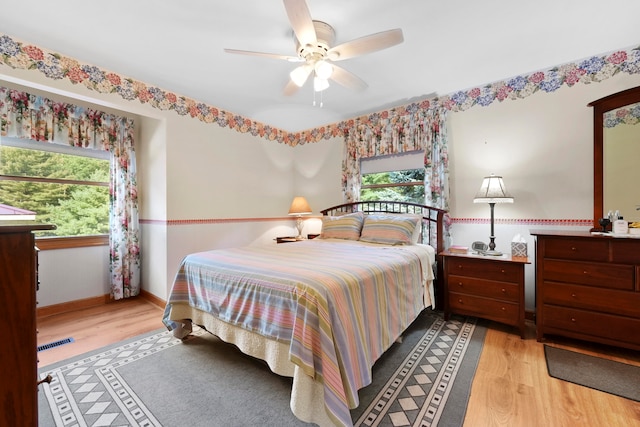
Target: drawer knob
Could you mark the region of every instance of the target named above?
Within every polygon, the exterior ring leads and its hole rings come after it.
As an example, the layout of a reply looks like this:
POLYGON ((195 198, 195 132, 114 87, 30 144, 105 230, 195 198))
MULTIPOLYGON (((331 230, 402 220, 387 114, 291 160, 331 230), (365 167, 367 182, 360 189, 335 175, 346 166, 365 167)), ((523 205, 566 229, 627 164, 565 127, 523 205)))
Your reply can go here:
POLYGON ((503 273, 504 275, 505 271, 504 269, 503 269, 501 269, 501 273, 503 273))
POLYGON ((463 283, 462 282, 458 282, 458 286, 461 287, 463 286, 463 283))
POLYGON ((571 247, 572 252, 573 251, 576 251, 577 250, 576 247, 571 247))
POLYGON ((506 311, 506 308, 505 307, 501 307, 502 312, 503 311, 506 311))
POLYGON ((576 298, 578 296, 574 293, 572 293, 571 296, 572 298, 576 298))
POLYGON ((460 270, 464 269, 463 268, 463 266, 459 264, 458 266, 457 264, 457 268, 460 270))
POLYGON ((572 323, 573 322, 576 322, 576 319, 575 318, 571 318, 572 323))
POLYGON ((504 289, 501 289, 502 293, 506 293, 506 289, 502 288, 504 289))
POLYGON ((462 304, 463 302, 463 300, 462 299, 458 299, 458 302, 462 304))

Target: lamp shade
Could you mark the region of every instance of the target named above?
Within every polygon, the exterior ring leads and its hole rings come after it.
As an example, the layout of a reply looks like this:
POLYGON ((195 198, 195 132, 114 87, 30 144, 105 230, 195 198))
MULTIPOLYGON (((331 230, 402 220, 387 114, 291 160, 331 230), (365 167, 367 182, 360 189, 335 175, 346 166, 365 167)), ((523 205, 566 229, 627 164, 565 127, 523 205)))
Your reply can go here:
POLYGON ((484 178, 480 189, 475 196, 473 202, 476 203, 513 203, 514 199, 507 191, 501 176, 497 176, 493 174, 484 178))
POLYGON ((293 199, 288 214, 291 215, 296 215, 311 214, 312 210, 309 205, 305 197, 298 196, 293 199))

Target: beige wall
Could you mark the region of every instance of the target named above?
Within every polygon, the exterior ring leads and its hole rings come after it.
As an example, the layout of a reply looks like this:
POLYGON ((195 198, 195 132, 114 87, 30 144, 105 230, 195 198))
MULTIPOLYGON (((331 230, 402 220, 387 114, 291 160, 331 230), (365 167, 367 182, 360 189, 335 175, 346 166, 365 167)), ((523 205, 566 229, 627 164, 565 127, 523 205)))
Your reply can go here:
POLYGON ((459 218, 481 218, 487 215, 488 207, 473 203, 473 198, 481 183, 483 176, 493 173, 503 176, 507 188, 515 198, 515 203, 500 206, 499 215, 504 218, 545 219, 591 219, 593 212, 593 111, 587 104, 602 97, 640 84, 640 75, 620 74, 603 82, 562 88, 552 93, 539 92, 524 99, 493 104, 489 107, 476 107, 464 112, 451 114, 449 123, 451 144, 450 152, 452 197, 450 206, 452 215, 459 218))
MULTIPOLYGON (((142 225, 143 288, 161 299, 165 298, 181 257, 192 251, 250 244, 270 244, 276 236, 294 233, 294 222, 285 216, 293 195, 305 195, 316 214, 323 208, 343 202, 340 185, 343 141, 339 138, 293 148, 178 115, 171 111, 158 111, 136 101, 124 101, 118 95, 100 94, 67 82, 47 80, 38 72, 0 67, 0 82, 21 83, 44 95, 69 97, 134 116, 139 127, 137 150, 142 225), (187 220, 213 220, 203 225, 187 220), (187 224, 174 224, 175 220, 186 220, 187 224), (250 221, 233 221, 241 218, 254 218, 250 221)), ((511 238, 517 233, 526 235, 530 243, 529 255, 533 256, 533 242, 527 232, 536 220, 589 219, 592 215, 592 113, 588 103, 605 95, 640 84, 640 76, 620 74, 602 83, 563 88, 551 94, 539 92, 525 99, 495 103, 488 107, 477 107, 449 115, 451 211, 452 218, 471 218, 469 222, 453 224, 453 243, 466 244, 476 240, 488 241, 488 206, 473 204, 472 200, 484 176, 493 172, 502 176, 516 203, 496 206, 496 219, 513 221, 496 227, 498 250, 508 251, 511 238)), ((43 252, 41 278, 53 291, 40 301, 42 306, 105 293, 107 281, 94 285, 67 273, 80 250, 43 252)), ((527 270, 527 308, 533 309, 534 280, 532 264, 527 270)), ((95 269, 103 278, 106 252, 96 262, 95 269)), ((318 231, 319 223, 311 219, 304 232, 318 231)))
MULTIPOLYGON (((172 111, 160 111, 134 101, 125 101, 118 96, 93 92, 80 85, 46 79, 37 71, 16 70, 4 66, 0 70, 0 84, 21 89, 55 99, 96 106, 104 110, 134 117, 138 131, 136 150, 140 202, 142 270, 143 289, 164 300, 181 258, 192 251, 253 244, 272 244, 276 236, 291 235, 295 232, 294 219, 287 216, 289 204, 298 193, 307 197, 316 214, 325 206, 340 203, 340 166, 342 151, 342 139, 336 139, 295 148, 178 115, 172 111)), ((90 251, 97 260, 94 264, 84 258, 83 269, 93 271, 91 275, 69 274, 80 270, 73 261, 87 250, 83 248, 57 251, 42 251, 41 275, 44 286, 49 290, 40 294, 40 307, 109 293, 108 276, 108 250, 90 251)), ((317 222, 310 221, 304 232, 318 232, 317 222)))

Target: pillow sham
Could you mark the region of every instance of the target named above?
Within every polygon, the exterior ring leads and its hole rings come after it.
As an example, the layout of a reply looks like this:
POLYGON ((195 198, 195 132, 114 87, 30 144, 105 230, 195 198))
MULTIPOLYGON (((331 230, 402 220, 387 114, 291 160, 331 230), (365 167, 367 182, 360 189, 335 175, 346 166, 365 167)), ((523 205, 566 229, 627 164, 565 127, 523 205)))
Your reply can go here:
POLYGON ((413 244, 413 236, 419 222, 419 216, 383 215, 368 215, 365 219, 359 240, 372 243, 381 243, 393 245, 413 244))
POLYGON ((399 216, 416 218, 416 220, 417 220, 415 229, 414 229, 411 241, 412 244, 416 244, 419 243, 421 234, 422 232, 422 215, 418 214, 408 213, 404 214, 391 214, 388 216, 394 216, 398 215, 399 216))
POLYGON ((359 240, 364 220, 364 214, 361 212, 357 212, 339 216, 323 216, 321 233, 319 237, 324 239, 331 238, 350 240, 359 240))

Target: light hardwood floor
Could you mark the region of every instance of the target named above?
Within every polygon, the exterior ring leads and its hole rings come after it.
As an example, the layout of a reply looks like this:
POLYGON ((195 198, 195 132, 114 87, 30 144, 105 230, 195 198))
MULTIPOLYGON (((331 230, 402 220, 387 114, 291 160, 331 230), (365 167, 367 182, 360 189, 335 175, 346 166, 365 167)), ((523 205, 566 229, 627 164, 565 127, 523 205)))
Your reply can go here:
MULTIPOLYGON (((535 326, 528 322, 526 338, 521 340, 515 329, 491 322, 473 383, 464 426, 469 427, 483 426, 536 427, 591 426, 595 427, 626 426, 640 426, 640 403, 552 378, 548 376, 542 344, 535 340, 535 326)), ((163 327, 161 320, 163 309, 141 298, 110 303, 101 306, 38 319, 38 346, 72 336, 75 342, 39 352, 40 367, 163 327)), ((559 339, 547 344, 640 366, 640 352, 559 339)))

